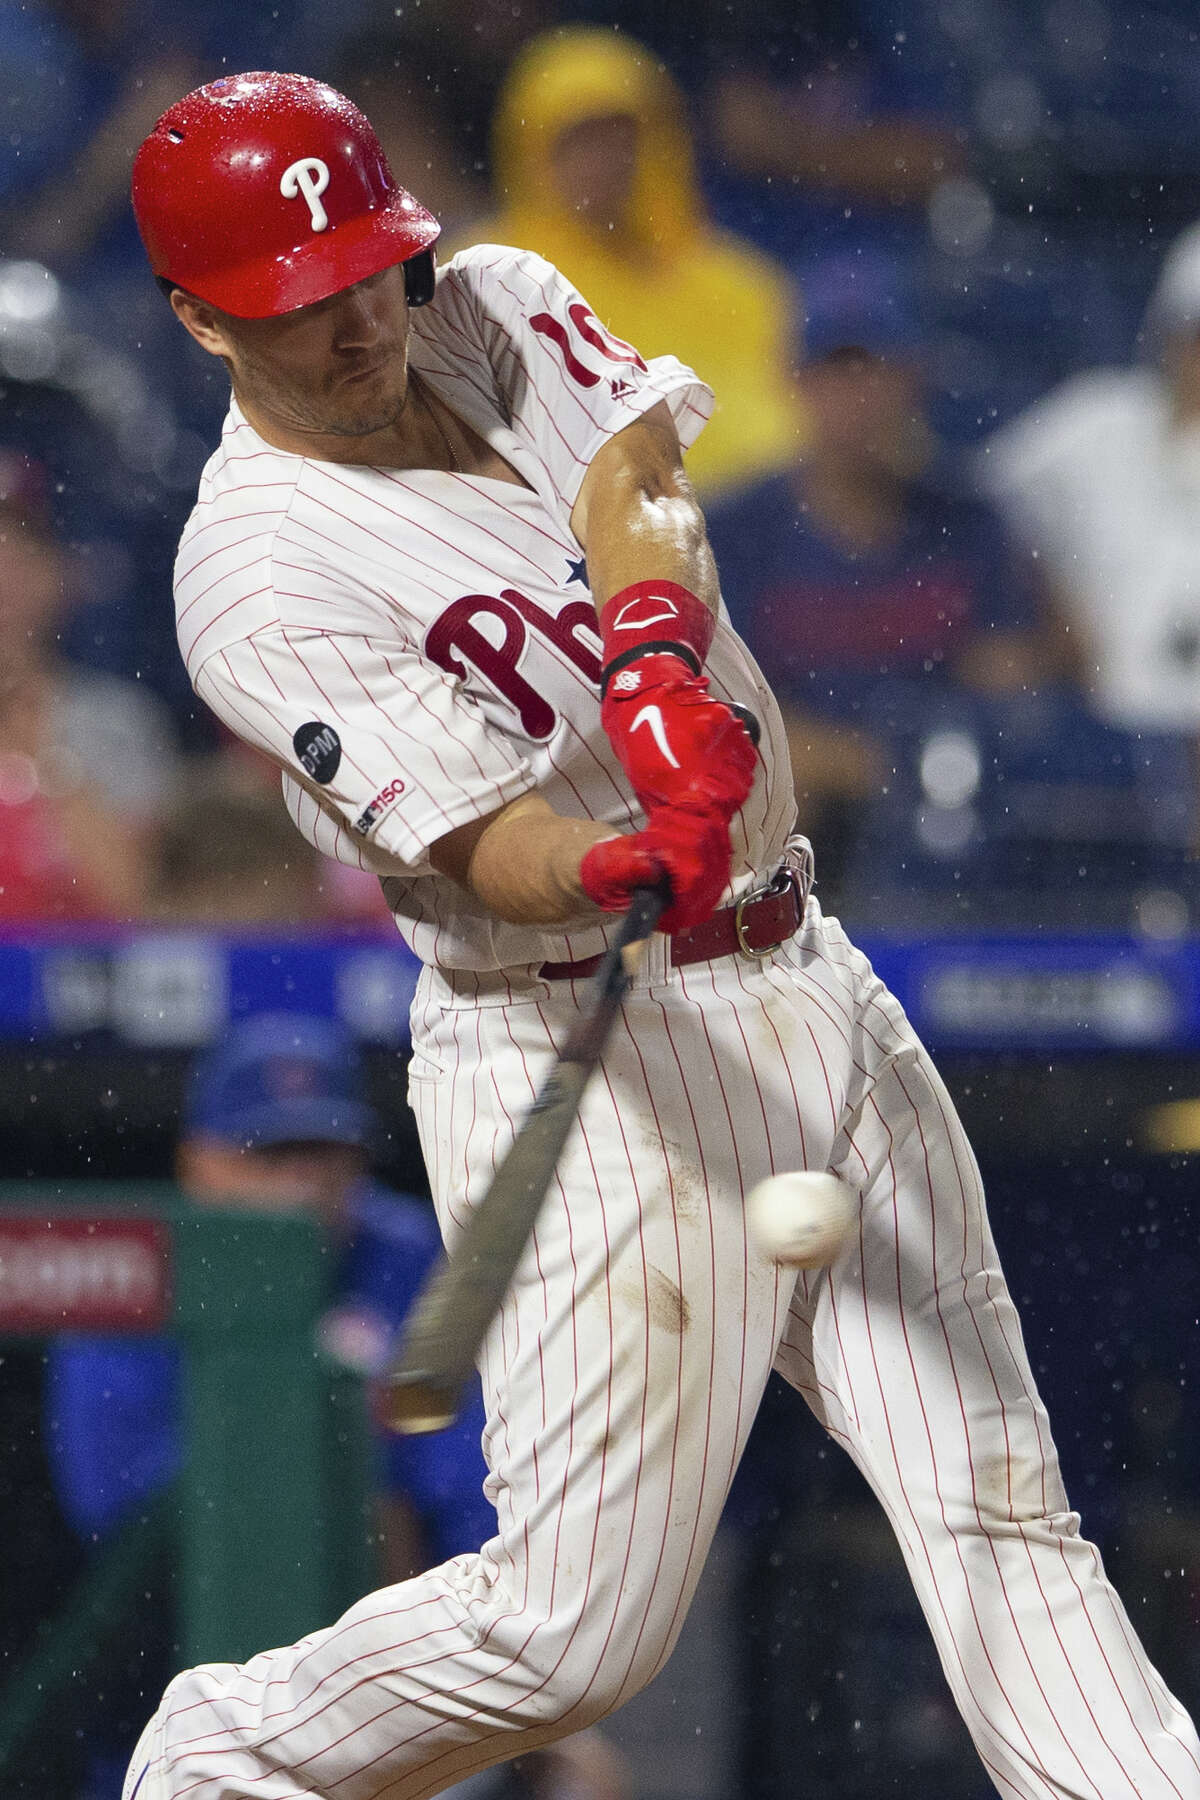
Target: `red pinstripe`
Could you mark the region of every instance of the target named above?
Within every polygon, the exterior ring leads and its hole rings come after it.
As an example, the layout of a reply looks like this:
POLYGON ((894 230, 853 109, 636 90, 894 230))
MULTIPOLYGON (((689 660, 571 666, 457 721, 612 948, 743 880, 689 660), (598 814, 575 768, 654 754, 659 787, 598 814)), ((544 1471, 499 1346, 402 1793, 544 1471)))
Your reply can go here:
MULTIPOLYGON (((666 1005, 660 1000, 656 1002, 659 1016, 675 1067, 694 1139, 705 1191, 705 1211, 707 1224, 708 1266, 710 1304, 710 1333, 707 1368, 709 1372, 708 1388, 711 1395, 713 1373, 717 1362, 717 1320, 718 1300, 717 1255, 713 1213, 713 1196, 701 1133, 683 1061, 671 1029, 670 1018, 666 1005)), ((689 1566, 695 1553, 700 1514, 708 1482, 713 1430, 713 1413, 711 1398, 706 1411, 704 1434, 701 1449, 696 1521, 688 1551, 689 1566)))
MULTIPOLYGON (((244 455, 226 455, 210 477, 211 481, 228 467, 269 457, 278 461, 287 460, 300 464, 304 459, 274 447, 251 452, 244 455)), ((293 476, 281 477, 277 483, 266 483, 261 485, 287 485, 296 478, 293 476)))
MULTIPOLYGON (((317 496, 308 496, 314 506, 388 549, 394 549, 394 541, 317 496)), ((444 583, 446 591, 441 598, 449 598, 453 593, 456 585, 452 574, 406 549, 405 561, 416 563, 422 568, 435 575, 444 583)), ((340 550, 345 548, 336 537, 323 533, 307 520, 303 524, 303 530, 340 550)), ((329 478, 338 486, 350 492, 356 491, 349 483, 329 478)), ((430 593, 438 591, 429 586, 430 593)))
MULTIPOLYGON (((1137 1672, 1147 1697, 1154 1707, 1160 1725, 1165 1725, 1172 1709, 1178 1714, 1179 1709, 1156 1670, 1143 1666, 1140 1647, 1123 1609, 1116 1601, 1102 1568, 1099 1556, 1094 1545, 1089 1543, 1088 1547, 1095 1575, 1104 1585, 1105 1597, 1126 1647, 1136 1658, 1137 1672)), ((1200 1761, 1185 1743, 1189 1759, 1200 1773, 1200 1761)), ((1060 1558, 1066 1563, 1065 1548, 1060 1535, 1056 1530, 1055 1534, 1059 1539, 1060 1558)))
MULTIPOLYGON (((242 735, 253 743, 258 737, 258 731, 253 721, 232 703, 228 703, 228 709, 243 722, 247 729, 242 735)), ((284 757, 282 751, 273 758, 282 765, 284 757)), ((199 679, 196 683, 196 692, 203 694, 199 679)), ((223 660, 226 652, 219 652, 219 658, 223 660)), ((203 678, 207 678, 208 670, 201 672, 203 678)), ((231 680, 230 686, 234 685, 231 680)))
MULTIPOLYGON (((436 324, 453 337, 462 340, 468 347, 465 359, 455 360, 453 351, 439 343, 434 345, 452 360, 454 378, 463 382, 479 395, 485 409, 492 413, 497 405, 497 395, 475 372, 481 360, 489 367, 491 362, 478 331, 472 337, 470 327, 477 324, 459 283, 444 282, 445 304, 440 306, 435 317, 427 313, 416 325, 414 346, 423 349, 431 346, 431 328, 436 324), (459 322, 462 315, 466 318, 467 324, 459 322)), ((416 365, 421 373, 427 373, 418 357, 416 365)))
MULTIPOLYGON (((248 535, 243 538, 224 543, 207 553, 185 571, 176 570, 175 581, 177 587, 192 579, 198 569, 215 556, 240 547, 244 544, 261 539, 267 534, 260 531, 248 535)), ((247 518, 278 516, 275 509, 266 509, 261 511, 237 515, 238 524, 247 518)), ((202 529, 212 529, 219 524, 223 525, 225 521, 214 521, 202 529)))
MULTIPOLYGON (((603 1185, 596 1179, 596 1196, 603 1232, 606 1271, 605 1292, 605 1305, 610 1343, 615 1341, 611 1276, 611 1247, 604 1205, 603 1185)), ((612 1422, 613 1369, 610 1362, 607 1369, 606 1384, 606 1406, 604 1444, 601 1454, 601 1476, 600 1487, 602 1500, 612 1422)), ((582 1694, 580 1704, 591 1690, 617 1625, 618 1608, 614 1607, 610 1623, 597 1654, 593 1674, 582 1694)), ((639 1458, 639 1475, 631 1510, 630 1527, 621 1579, 617 1584, 618 1594, 622 1588, 632 1553, 633 1527, 637 1514, 637 1497, 640 1490, 640 1462, 639 1458)), ((643 1267, 646 1302, 646 1329, 647 1359, 649 1346, 649 1322, 648 1283, 645 1276, 646 1262, 643 1244, 643 1267)), ((595 1161, 581 1120, 581 1135, 595 1180, 595 1161)), ((596 1531, 592 1543, 592 1558, 589 1564, 589 1577, 594 1566, 596 1540, 598 1535, 601 1506, 597 1502, 596 1531)), ((645 1399, 643 1394, 641 1430, 641 1443, 644 1449, 645 1413, 645 1399)), ((631 1179, 635 1181, 632 1157, 629 1161, 631 1179)), ((568 1195, 563 1191, 564 1204, 569 1205, 568 1195)), ((548 1025, 547 1036, 552 1038, 548 1025)))
MULTIPOLYGON (((680 990, 695 1008, 700 1020, 729 1129, 730 1140, 738 1188, 744 1193, 748 1184, 744 1180, 742 1161, 738 1146, 737 1134, 718 1060, 703 1009, 688 991, 687 981, 680 972, 680 990)), ((742 1439, 746 1362, 746 1320, 749 1256, 749 1250, 743 1217, 741 1320, 741 1349, 736 1411, 735 1444, 742 1439)), ((737 1453, 732 1450, 725 1484, 731 1482, 737 1453)))
MULTIPOLYGON (((345 717, 315 675, 308 661, 287 634, 286 628, 281 628, 278 635, 280 640, 303 669, 312 686, 320 696, 325 710, 341 723, 345 723, 345 717)), ((354 768, 366 785, 370 785, 373 778, 363 765, 354 758, 343 743, 343 758, 347 765, 354 768)), ((243 687, 225 655, 222 656, 233 683, 248 699, 252 697, 243 687)), ((255 646, 256 654, 261 655, 255 646)))
MULTIPOLYGON (((223 492, 220 498, 232 508, 234 503, 243 499, 249 494, 271 491, 281 487, 294 488, 296 477, 274 481, 248 482, 239 479, 236 488, 223 492)), ((208 529, 207 522, 199 521, 194 514, 181 535, 180 550, 190 544, 202 529, 208 529)), ((243 515, 233 510, 212 524, 230 522, 237 523, 243 515)), ((205 503, 213 503, 212 495, 205 496, 202 490, 199 499, 205 503)), ((285 512, 286 507, 282 501, 276 504, 281 517, 285 512)))
MULTIPOLYGON (((272 590, 269 584, 237 596, 206 621, 184 652, 184 659, 190 668, 192 654, 197 643, 223 618, 227 617, 247 601, 272 590)), ((210 589, 221 585, 225 578, 221 577, 212 583, 210 589)), ((255 562, 245 567, 252 567, 261 562, 262 558, 256 558, 255 562)), ((189 606, 183 612, 190 610, 189 606)))
MULTIPOLYGON (((625 1154, 637 1207, 644 1301, 644 1363, 639 1425, 639 1446, 624 1563, 617 1586, 619 1593, 623 1589, 633 1550, 634 1533, 646 1459, 646 1432, 650 1371, 651 1326, 649 1291, 649 1264, 645 1240, 645 1209, 637 1183, 636 1169, 609 1074, 602 1061, 599 1072, 607 1090, 625 1154)), ((664 1515, 668 1520, 675 1494, 678 1451, 682 1415, 683 1355, 677 1363, 675 1418, 667 1469, 664 1515)), ((664 1526, 645 1604, 622 1686, 629 1680, 650 1616, 667 1549, 667 1532, 664 1526)), ((683 1293, 682 1257, 676 1223, 675 1237, 679 1293, 683 1293)), ((618 1623, 616 1608, 600 1653, 602 1660, 618 1623)), ((616 1341, 612 1317, 610 1280, 608 1313, 610 1341, 616 1341)), ((631 1031, 628 1038, 645 1077, 641 1054, 631 1031)), ((674 1205, 674 1190, 668 1163, 667 1174, 674 1205)), ((646 1080, 646 1092, 653 1110, 650 1083, 646 1080)), ((621 1025, 628 1031, 624 1018, 621 1025)))
MULTIPOLYGON (((552 384, 557 397, 568 398, 585 416, 590 427, 595 427, 597 420, 578 386, 569 380, 562 380, 559 363, 562 356, 538 338, 537 342, 552 370, 552 384)), ((547 311, 562 314, 562 289, 552 292, 543 281, 533 278, 529 284, 543 300, 547 311)), ((519 295, 501 278, 495 284, 512 299, 520 313, 528 312, 529 299, 519 295)), ((569 334, 574 338, 575 334, 572 329, 569 334)), ((567 445, 565 436, 562 441, 567 445)))
MULTIPOLYGON (((867 1289, 864 1283, 862 1298, 867 1345, 879 1395, 898 1490, 921 1551, 947 1637, 953 1646, 960 1677, 978 1713, 994 1736, 1019 1760, 1033 1760, 1035 1755, 1031 1741, 1021 1728, 1019 1718, 1013 1714, 1029 1755, 1016 1751, 984 1707, 966 1671, 936 1574, 929 1546, 906 1488, 886 1398, 886 1391, 876 1355, 867 1289)), ((1009 1710, 1013 1710, 984 1639, 972 1593, 967 1585, 968 1603, 988 1668, 997 1690, 1004 1698, 1009 1710)), ((860 1220, 859 1249, 864 1269, 867 1261, 864 1228, 860 1220)), ((1046 1782, 1044 1791, 1050 1795, 1053 1791, 1046 1782)), ((947 1525, 942 1509, 942 1525, 947 1525)))
MULTIPOLYGON (((503 553, 502 565, 514 556, 515 548, 510 539, 506 539, 473 517, 466 517, 458 510, 437 499, 433 494, 425 495, 398 475, 388 474, 385 479, 422 501, 426 507, 444 513, 456 522, 460 529, 465 525, 498 545, 503 553)), ((489 579, 508 580, 495 566, 467 554, 458 543, 446 539, 414 520, 417 528, 483 570, 489 579)), ((526 551, 515 552, 544 578, 549 578, 553 572, 544 565, 536 562, 526 551)), ((549 533, 542 532, 564 554, 568 554, 549 533)), ((503 508, 511 516, 515 516, 510 508, 503 508)))
POLYGON ((441 385, 453 384, 457 387, 467 389, 466 410, 477 411, 476 402, 481 403, 484 413, 494 417, 496 406, 496 395, 479 382, 462 363, 453 361, 451 352, 442 345, 432 345, 428 339, 421 346, 422 351, 434 348, 443 351, 447 366, 433 368, 430 364, 414 359, 414 365, 436 390, 441 385))
MULTIPOLYGON (((360 1725, 355 1727, 355 1731, 365 1729, 367 1725, 375 1723, 380 1718, 386 1716, 396 1709, 393 1707, 387 1707, 382 1713, 375 1715, 372 1719, 362 1721, 360 1725)), ((474 1683, 468 1683, 463 1686, 449 1691, 456 1694, 466 1691, 472 1686, 478 1684, 474 1683)), ((575 1346, 574 1352, 576 1361, 576 1386, 578 1378, 578 1347, 577 1340, 573 1338, 575 1346)), ((564 1657, 570 1647, 570 1643, 573 1642, 575 1634, 579 1630, 578 1622, 563 1653, 564 1657)), ((319 1754, 324 1754, 332 1745, 323 1745, 321 1750, 313 1753, 314 1757, 319 1754)), ((313 1760, 313 1756, 291 1765, 295 1767, 303 1767, 305 1762, 313 1760)), ((307 1723, 311 1722, 311 1719, 318 1716, 327 1709, 322 1707, 318 1712, 310 1716, 309 1720, 302 1722, 307 1723)), ((371 1763, 359 1765, 359 1773, 363 1769, 373 1766, 373 1763, 380 1759, 376 1758, 371 1763)), ((567 1474, 564 1470, 563 1486, 564 1498, 567 1484, 567 1474)), ((558 1562, 556 1554, 553 1564, 555 1571, 555 1582, 557 1579, 557 1574, 558 1562)), ((570 1445, 568 1451, 566 1468, 569 1469, 571 1457, 570 1445)), ((533 1635, 531 1632, 530 1637, 521 1648, 523 1650, 527 1649, 533 1635)), ((387 1649, 401 1649, 405 1647, 404 1643, 396 1646, 388 1646, 387 1649)), ((292 1800, 303 1800, 303 1796, 298 1791, 292 1800)), ((570 1216, 568 1210, 567 1214, 568 1230, 570 1234, 570 1216)), ((181 1800, 183 1794, 189 1791, 189 1789, 180 1790, 181 1800)), ((425 1735, 425 1733, 418 1733, 414 1735, 418 1738, 425 1735)), ((593 1534, 593 1557, 594 1553, 595 1536, 593 1534)), ((344 1739, 334 1740, 335 1744, 344 1741, 344 1739)), ((561 1530, 561 1522, 562 1516, 560 1512, 559 1527, 561 1530)), ((551 1671, 550 1675, 545 1679, 549 1680, 552 1676, 554 1671, 551 1671)), ((569 1433, 569 1437, 573 1437, 573 1428, 569 1433)), ((177 1745, 172 1748, 178 1748, 181 1747, 177 1745)), ((534 1692, 540 1691, 540 1689, 535 1689, 534 1692)), ((335 1702, 332 1701, 326 1704, 332 1704, 335 1702)), ((346 1736, 353 1735, 355 1733, 350 1733, 346 1736)), ((572 1260, 574 1255, 572 1247, 572 1260)), ((479 1679, 486 1679, 486 1677, 480 1677, 479 1679)), ((573 1426, 573 1414, 572 1416, 572 1428, 573 1426)), ((355 1686, 361 1685, 356 1682, 355 1686)), ((589 1589, 590 1587, 590 1576, 589 1578, 589 1589)), ((592 1565, 589 1564, 589 1571, 592 1565)), ((340 1670, 333 1672, 335 1673, 340 1672, 340 1670)), ((586 1602, 586 1592, 585 1594, 585 1604, 586 1602)), ((406 1742, 415 1740, 405 1740, 406 1742)), ((264 1741, 270 1742, 269 1739, 264 1741)), ((572 1317, 574 1317, 572 1309, 572 1317)), ((432 1727, 427 1729, 433 1729, 432 1727)))
MULTIPOLYGON (((1096 1788, 1098 1797, 1103 1794, 1100 1784, 1086 1772, 1073 1743, 1064 1729, 1039 1677, 1011 1600, 992 1538, 985 1530, 976 1487, 975 1460, 972 1454, 966 1410, 942 1310, 936 1272, 936 1240, 931 1257, 934 1266, 933 1287, 934 1303, 954 1382, 966 1446, 973 1505, 980 1532, 987 1542, 1009 1619, 1030 1673, 1062 1742, 1083 1778, 1096 1788)), ((906 1316, 900 1292, 898 1189, 892 1153, 894 1136, 873 1093, 869 1102, 888 1139, 888 1159, 892 1174, 893 1213, 895 1225, 897 1297, 900 1303, 899 1315, 906 1353, 930 1452, 935 1488, 945 1525, 944 1504, 933 1437, 912 1349, 906 1316)), ((914 1115, 914 1121, 924 1149, 924 1140, 917 1111, 906 1091, 898 1071, 893 1069, 896 1081, 914 1115)), ((926 1181, 932 1232, 936 1232, 933 1189, 925 1150, 926 1181)), ((970 1587, 965 1562, 954 1539, 965 1586, 970 1587)))
MULTIPOLYGON (((381 497, 371 495, 374 502, 393 517, 402 521, 407 531, 429 538, 443 550, 449 552, 456 569, 458 564, 465 564, 480 571, 488 581, 496 580, 497 572, 494 566, 469 553, 460 541, 452 541, 434 530, 411 508, 404 510, 387 506, 381 497)), ((412 495, 421 502, 426 510, 436 504, 431 496, 426 495, 394 476, 389 478, 401 491, 412 495)), ((439 508, 457 517, 460 528, 467 523, 482 531, 476 523, 447 507, 439 508)), ((521 555, 513 557, 517 563, 528 560, 521 555)), ((496 534, 488 532, 487 535, 501 542, 496 534)), ((514 556, 512 546, 508 546, 510 556, 514 556)), ((338 484, 348 487, 348 491, 356 491, 347 484, 338 484)), ((528 565, 536 569, 537 565, 530 561, 528 565)))
MULTIPOLYGON (((1011 1363, 1033 1416, 1041 1461, 1041 1493, 1043 1513, 1048 1510, 1046 1485, 1048 1476, 1048 1461, 1042 1430, 1039 1405, 1023 1365, 1023 1357, 1019 1356, 1008 1336, 1002 1315, 997 1311, 997 1324, 1011 1363)), ((953 1139, 940 1092, 936 1088, 930 1087, 945 1133, 953 1139)), ((978 1190, 978 1182, 972 1181, 981 1235, 983 1230, 982 1197, 978 1190)), ((965 1211, 966 1199, 955 1151, 954 1160, 965 1211)), ((985 1292, 991 1300, 990 1270, 985 1292)))
MULTIPOLYGON (((295 643, 282 631, 281 639, 304 669, 315 689, 321 696, 324 707, 331 717, 341 723, 348 723, 346 714, 317 680, 305 658, 301 655, 295 643)), ((368 704, 386 720, 390 730, 409 738, 411 734, 401 728, 387 711, 361 682, 336 640, 332 640, 332 647, 351 671, 368 704)), ((411 785, 425 794, 437 817, 441 819, 443 831, 451 829, 456 821, 451 813, 435 801, 432 789, 408 772, 411 785)), ((483 810, 479 803, 480 797, 470 795, 466 789, 447 774, 447 785, 453 788, 463 800, 471 804, 477 815, 483 810)), ((360 769, 369 788, 375 785, 375 777, 360 769)), ((392 771, 385 769, 381 772, 384 776, 392 771)))
MULTIPOLYGON (((546 529, 533 514, 538 497, 531 489, 518 489, 526 503, 519 507, 507 504, 499 492, 489 492, 488 497, 492 509, 505 515, 517 522, 523 530, 546 540, 563 556, 573 558, 575 552, 581 548, 572 534, 565 534, 546 529)), ((498 483, 500 489, 514 484, 498 483)), ((507 544, 507 540, 497 538, 499 542, 507 544)))
MULTIPOLYGON (((270 682, 281 701, 287 698, 272 674, 252 635, 247 641, 251 646, 256 658, 266 677, 270 682)), ((229 665, 227 656, 223 651, 222 659, 236 685, 236 680, 229 665)))
MULTIPOLYGON (((425 701, 423 695, 417 690, 410 690, 408 696, 427 717, 437 722, 436 716, 425 701)), ((480 777, 484 778, 483 766, 479 761, 469 740, 465 738, 459 741, 473 762, 480 777)), ((447 773, 436 743, 431 743, 428 747, 432 759, 440 772, 449 780, 447 773)), ((396 681, 398 686, 402 684, 394 669, 390 656, 383 652, 382 657, 385 666, 396 681)), ((519 766, 514 759, 514 771, 519 766)), ((372 640, 367 640, 369 646, 372 640)))
MULTIPOLYGON (((470 1186, 470 1142, 478 1120, 478 1096, 474 1077, 470 1087, 470 1120, 467 1126, 462 1151, 462 1173, 461 1190, 454 1180, 453 1163, 450 1170, 451 1178, 445 1189, 444 1204, 446 1215, 457 1229, 463 1229, 467 1215, 455 1209, 455 1194, 460 1191, 465 1198, 470 1186)), ((451 1015, 450 1021, 455 1057, 461 1062, 461 1046, 459 1040, 460 1014, 456 1012, 451 1015)), ((457 1142, 462 1136, 460 1125, 456 1127, 452 1118, 452 1136, 450 1142, 457 1142)), ((479 1045, 480 1027, 479 1015, 476 1013, 476 1044, 479 1045)))

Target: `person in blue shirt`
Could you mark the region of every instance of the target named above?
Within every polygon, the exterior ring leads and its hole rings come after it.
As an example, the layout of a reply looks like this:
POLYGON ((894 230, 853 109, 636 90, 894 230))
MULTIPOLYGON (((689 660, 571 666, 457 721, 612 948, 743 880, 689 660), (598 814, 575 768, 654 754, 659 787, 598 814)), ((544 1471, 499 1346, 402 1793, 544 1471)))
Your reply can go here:
MULTIPOLYGON (((267 1014, 240 1023, 194 1070, 176 1155, 178 1184, 195 1204, 313 1213, 326 1226, 339 1261, 336 1304, 322 1323, 324 1348, 368 1375, 381 1366, 441 1242, 428 1202, 386 1188, 369 1178, 369 1153, 376 1126, 362 1093, 361 1069, 353 1041, 335 1023, 298 1014, 267 1014)), ((169 1339, 63 1336, 52 1347, 47 1379, 52 1469, 62 1510, 82 1536, 102 1538, 179 1471, 185 1451, 179 1399, 179 1346, 169 1339)), ((493 1534, 494 1514, 483 1494, 482 1400, 475 1394, 452 1429, 426 1437, 379 1439, 378 1450, 389 1568, 453 1555, 493 1534)))
MULTIPOLYGON (((381 1369, 441 1243, 429 1203, 371 1179, 368 1163, 378 1124, 365 1098, 360 1060, 350 1034, 331 1021, 300 1014, 261 1014, 238 1024, 195 1064, 175 1157, 177 1183, 193 1204, 309 1214, 323 1223, 338 1264, 333 1303, 318 1327, 323 1352, 368 1377, 381 1369)), ((172 1339, 68 1334, 50 1344, 46 1380, 47 1448, 58 1501, 66 1518, 86 1541, 101 1541, 175 1477, 186 1455, 181 1400, 180 1348, 172 1339)), ((484 1492, 483 1402, 477 1387, 451 1427, 417 1438, 380 1434, 375 1445, 383 1581, 395 1582, 492 1537, 496 1516, 484 1492)), ((560 1780, 581 1800, 621 1800, 625 1782, 617 1755, 592 1731, 506 1770, 490 1772, 477 1800, 528 1793, 524 1780, 553 1796, 560 1780)), ((88 1800, 118 1795, 135 1728, 124 1743, 116 1720, 89 1745, 88 1800)), ((162 1679, 148 1671, 147 1691, 162 1679)))
POLYGON ((732 620, 749 644, 785 711, 803 828, 817 839, 826 891, 835 881, 862 806, 888 780, 890 737, 948 683, 993 696, 1053 678, 1054 631, 1034 582, 1034 564, 1009 537, 997 513, 933 468, 933 434, 926 417, 926 345, 894 269, 863 258, 832 266, 806 290, 805 355, 795 378, 809 426, 793 467, 746 490, 708 516, 710 536, 732 620))

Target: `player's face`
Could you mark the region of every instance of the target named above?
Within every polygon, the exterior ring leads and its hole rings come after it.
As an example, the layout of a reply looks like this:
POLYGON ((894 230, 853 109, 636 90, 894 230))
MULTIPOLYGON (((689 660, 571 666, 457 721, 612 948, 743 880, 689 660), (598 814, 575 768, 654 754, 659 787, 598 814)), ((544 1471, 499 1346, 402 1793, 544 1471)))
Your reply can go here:
POLYGON ((317 303, 274 318, 242 319, 205 309, 207 332, 202 336, 184 310, 180 317, 203 345, 226 361, 239 401, 255 421, 279 432, 353 440, 390 428, 402 414, 407 392, 408 309, 403 269, 398 264, 317 303))

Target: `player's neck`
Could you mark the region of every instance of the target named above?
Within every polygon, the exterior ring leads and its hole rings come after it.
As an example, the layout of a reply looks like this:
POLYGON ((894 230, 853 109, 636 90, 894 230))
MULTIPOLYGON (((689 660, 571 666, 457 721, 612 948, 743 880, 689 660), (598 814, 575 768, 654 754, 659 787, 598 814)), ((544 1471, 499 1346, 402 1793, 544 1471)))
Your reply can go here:
POLYGON ((335 463, 398 468, 433 466, 420 461, 407 433, 399 428, 399 422, 369 433, 347 434, 321 431, 295 425, 277 416, 235 387, 234 398, 245 420, 265 443, 288 454, 335 463))

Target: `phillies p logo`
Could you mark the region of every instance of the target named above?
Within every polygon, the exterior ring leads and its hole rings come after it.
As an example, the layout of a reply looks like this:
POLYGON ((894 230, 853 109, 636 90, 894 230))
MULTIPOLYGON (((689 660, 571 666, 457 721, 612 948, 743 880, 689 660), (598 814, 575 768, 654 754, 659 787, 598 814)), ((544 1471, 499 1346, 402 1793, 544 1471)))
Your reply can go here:
POLYGON ((324 231, 328 224, 328 216, 319 199, 329 184, 330 172, 327 164, 318 157, 306 157, 293 162, 280 179, 280 193, 288 200, 302 195, 309 208, 313 232, 324 231))

